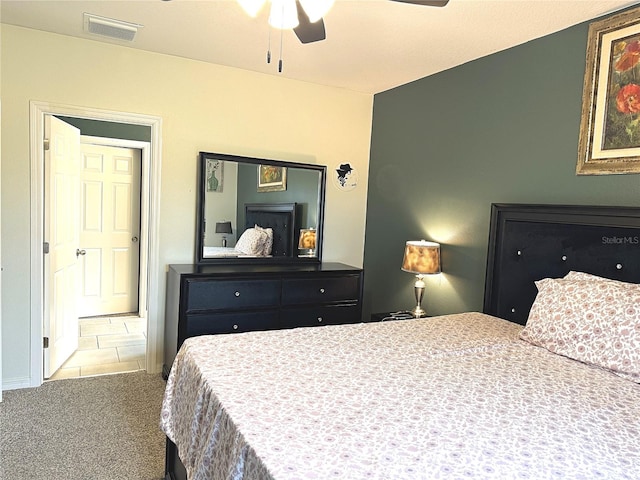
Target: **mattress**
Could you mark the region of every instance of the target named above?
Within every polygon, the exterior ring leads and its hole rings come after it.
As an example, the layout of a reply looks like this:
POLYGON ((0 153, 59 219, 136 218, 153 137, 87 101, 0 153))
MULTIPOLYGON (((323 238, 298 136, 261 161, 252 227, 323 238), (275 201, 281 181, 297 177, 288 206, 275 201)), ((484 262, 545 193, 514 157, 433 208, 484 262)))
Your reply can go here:
POLYGON ((176 445, 190 480, 238 479, 257 480, 329 479, 540 478, 625 479, 637 478, 640 471, 640 386, 606 371, 553 353, 518 339, 522 326, 479 313, 465 313, 432 318, 188 338, 177 355, 169 376, 161 413, 161 428, 176 445))
POLYGON ((261 258, 272 257, 269 255, 253 255, 245 253, 232 247, 203 247, 203 258, 235 258, 237 257, 250 258, 263 257, 261 258))
POLYGON ((205 246, 203 249, 203 258, 231 257, 235 257, 244 256, 244 253, 232 247, 216 247, 205 246))

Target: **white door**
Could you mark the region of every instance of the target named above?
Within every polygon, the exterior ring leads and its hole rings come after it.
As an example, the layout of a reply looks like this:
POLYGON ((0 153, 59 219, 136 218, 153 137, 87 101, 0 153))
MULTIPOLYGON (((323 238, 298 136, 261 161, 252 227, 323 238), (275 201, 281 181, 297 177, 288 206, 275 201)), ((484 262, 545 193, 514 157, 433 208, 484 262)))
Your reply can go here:
POLYGON ((82 144, 80 241, 81 257, 81 285, 79 299, 79 317, 138 312, 140 206, 141 151, 137 149, 88 144, 82 144))
POLYGON ((45 147, 44 186, 45 191, 44 222, 44 239, 49 245, 49 254, 44 256, 44 334, 49 340, 48 352, 44 356, 44 377, 48 378, 77 350, 79 333, 76 303, 78 287, 77 251, 79 244, 78 220, 79 212, 80 133, 78 129, 50 115, 45 115, 45 138, 48 142, 48 149, 45 147))

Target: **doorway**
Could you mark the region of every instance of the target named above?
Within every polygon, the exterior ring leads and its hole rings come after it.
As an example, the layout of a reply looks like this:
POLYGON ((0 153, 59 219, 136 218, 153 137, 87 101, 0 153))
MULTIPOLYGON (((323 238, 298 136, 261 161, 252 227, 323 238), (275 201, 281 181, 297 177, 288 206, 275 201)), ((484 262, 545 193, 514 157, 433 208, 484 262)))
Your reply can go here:
MULTIPOLYGON (((141 148, 140 221, 139 251, 140 257, 139 277, 138 328, 146 327, 144 366, 149 373, 158 373, 161 367, 156 359, 158 355, 158 319, 159 315, 158 282, 162 272, 158 257, 159 246, 157 242, 159 227, 158 222, 161 154, 160 149, 161 121, 159 117, 50 104, 41 102, 30 102, 32 193, 31 280, 32 299, 31 322, 33 335, 31 345, 31 386, 39 386, 44 380, 44 358, 43 339, 45 331, 45 314, 48 308, 44 300, 45 284, 44 273, 45 255, 43 247, 45 243, 44 226, 44 124, 47 116, 57 116, 77 118, 92 122, 141 126, 150 129, 150 141, 145 143, 141 148)), ((103 137, 103 141, 113 141, 103 137)))
MULTIPOLYGON (((140 235, 146 233, 140 223, 141 209, 142 151, 149 146, 145 142, 81 135, 78 147, 80 159, 75 177, 77 196, 77 211, 72 214, 70 209, 65 209, 62 220, 55 218, 56 209, 46 203, 55 203, 57 194, 45 184, 45 229, 51 240, 62 237, 55 232, 61 227, 77 232, 77 243, 70 246, 70 255, 76 272, 78 288, 71 290, 72 299, 78 319, 70 327, 75 330, 74 348, 61 358, 55 342, 49 341, 49 348, 44 348, 44 377, 51 379, 69 378, 134 371, 146 368, 146 324, 140 316, 138 304, 140 279, 140 235), (75 215, 75 228, 67 227, 70 215, 75 215), (46 212, 54 212, 48 218, 46 212)), ((55 276, 45 275, 45 298, 64 295, 52 284, 57 281, 55 276)), ((58 118, 53 118, 45 122, 45 126, 74 129, 73 126, 58 118)), ((55 336, 53 327, 61 321, 45 310, 45 336, 48 314, 50 318, 49 336, 55 336)), ((45 178, 48 178, 47 166, 55 164, 46 158, 55 156, 51 144, 45 154, 45 178)), ((66 303, 55 300, 44 304, 54 306, 66 303)), ((82 122, 64 118, 82 127, 82 122)), ((45 258, 45 272, 48 264, 49 258, 45 258)), ((58 249, 50 248, 50 255, 58 249)))

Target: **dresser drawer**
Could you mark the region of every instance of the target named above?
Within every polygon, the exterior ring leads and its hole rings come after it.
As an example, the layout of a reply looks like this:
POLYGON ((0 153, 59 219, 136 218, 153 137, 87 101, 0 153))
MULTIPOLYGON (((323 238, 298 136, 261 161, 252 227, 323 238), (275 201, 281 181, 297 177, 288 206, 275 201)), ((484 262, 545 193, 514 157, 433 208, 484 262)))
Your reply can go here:
POLYGON ((282 289, 282 305, 309 304, 335 302, 342 301, 357 301, 360 297, 360 276, 352 275, 344 275, 342 276, 329 276, 317 278, 287 279, 283 280, 282 289))
POLYGON ((268 311, 259 311, 236 313, 204 314, 199 314, 187 315, 185 324, 186 326, 185 338, 193 336, 212 334, 237 333, 258 330, 268 330, 278 328, 278 310, 270 310, 268 311))
POLYGON ((359 306, 355 305, 334 305, 310 307, 295 307, 283 309, 280 316, 280 328, 289 328, 317 326, 332 324, 357 323, 361 321, 361 312, 359 306))
POLYGON ((243 280, 209 280, 205 281, 193 280, 188 281, 186 286, 187 292, 187 312, 202 310, 220 310, 274 306, 278 306, 280 299, 281 280, 277 279, 245 279, 243 280))

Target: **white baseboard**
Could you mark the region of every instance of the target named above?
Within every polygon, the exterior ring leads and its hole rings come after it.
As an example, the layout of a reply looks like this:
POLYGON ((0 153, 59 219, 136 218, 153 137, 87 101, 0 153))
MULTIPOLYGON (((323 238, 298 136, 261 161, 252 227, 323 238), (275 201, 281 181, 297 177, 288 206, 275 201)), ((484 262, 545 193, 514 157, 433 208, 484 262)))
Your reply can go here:
POLYGON ((31 378, 27 377, 18 378, 10 379, 3 378, 2 383, 2 390, 4 391, 20 389, 27 388, 32 388, 31 378))

